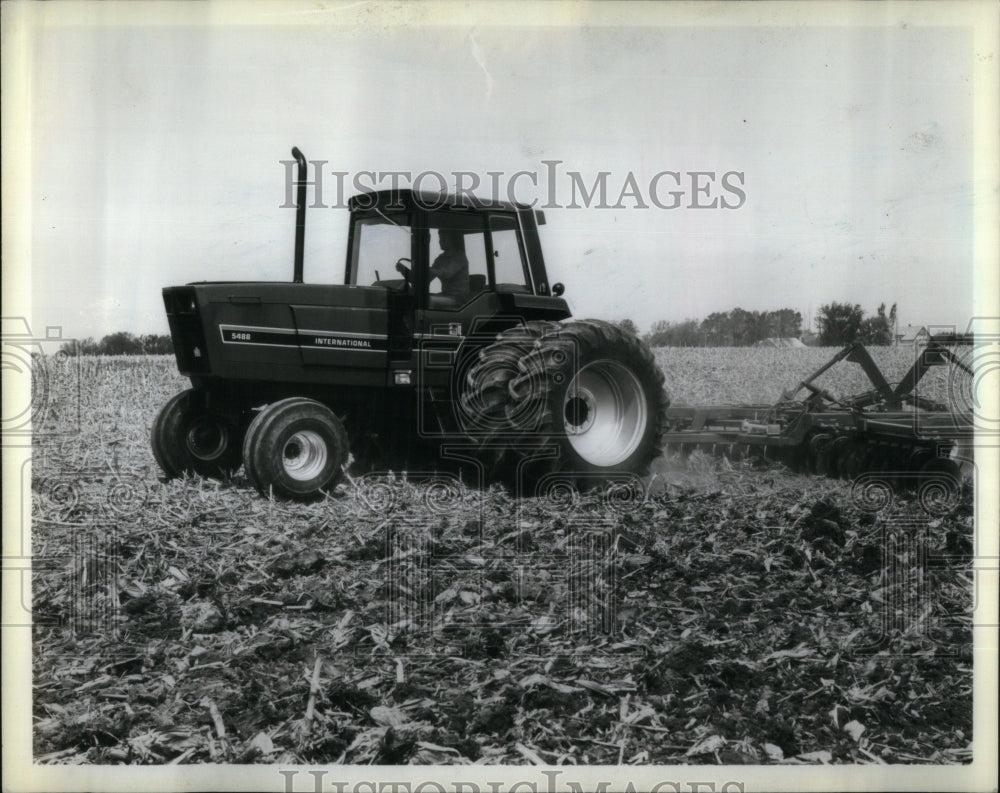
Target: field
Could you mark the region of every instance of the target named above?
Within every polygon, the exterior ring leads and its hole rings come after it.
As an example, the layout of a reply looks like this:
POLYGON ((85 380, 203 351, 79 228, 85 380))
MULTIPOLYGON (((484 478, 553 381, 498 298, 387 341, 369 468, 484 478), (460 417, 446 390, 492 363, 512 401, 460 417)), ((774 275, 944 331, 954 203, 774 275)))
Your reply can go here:
MULTIPOLYGON (((839 351, 835 348, 657 348, 655 352, 658 362, 663 369, 674 404, 773 403, 781 397, 783 391, 797 386, 798 382, 812 374, 839 351)), ((962 377, 954 377, 951 367, 938 366, 927 370, 916 391, 921 395, 948 404, 965 405, 968 399, 968 381, 962 377)), ((867 391, 872 387, 859 366, 849 362, 841 362, 817 379, 817 384, 837 395, 847 395, 867 391)), ((914 347, 874 347, 869 350, 890 384, 898 383, 914 363, 917 354, 914 347)))
MULTIPOLYGON (((161 403, 187 385, 169 357, 46 360, 37 398, 47 407, 33 446, 34 760, 47 763, 308 763, 393 764, 962 763, 971 760, 971 496, 948 515, 928 516, 906 498, 884 513, 852 500, 850 483, 789 472, 778 465, 669 454, 658 461, 647 491, 578 495, 558 486, 517 502, 499 486, 475 489, 448 473, 356 473, 323 502, 303 506, 263 500, 242 478, 161 482, 148 446, 149 426, 161 403)), ((657 350, 675 403, 768 402, 825 361, 833 350, 657 350)), ((892 380, 909 368, 913 351, 883 350, 876 355, 892 380)), ((865 387, 845 364, 823 384, 845 394, 865 387)), ((946 396, 949 382, 939 376, 927 389, 946 396)))

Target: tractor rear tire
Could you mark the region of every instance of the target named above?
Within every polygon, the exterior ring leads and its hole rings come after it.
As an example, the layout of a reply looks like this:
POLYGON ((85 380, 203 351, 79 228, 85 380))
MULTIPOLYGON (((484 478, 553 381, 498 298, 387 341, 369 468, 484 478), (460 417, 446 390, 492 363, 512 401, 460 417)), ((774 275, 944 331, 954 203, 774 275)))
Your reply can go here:
POLYGON ((554 471, 584 488, 614 481, 622 473, 645 475, 651 462, 662 453, 662 437, 667 427, 668 397, 664 387, 664 376, 648 347, 632 334, 601 320, 583 320, 560 323, 535 321, 501 332, 494 343, 480 351, 478 362, 469 369, 460 403, 466 434, 480 445, 486 460, 520 470, 517 482, 524 484, 554 471))
POLYGON ((209 411, 205 405, 204 394, 194 389, 188 389, 176 395, 165 404, 154 420, 151 431, 151 445, 154 458, 169 479, 189 473, 218 478, 226 477, 239 467, 242 435, 239 424, 209 411))
POLYGON ((294 397, 271 404, 259 413, 248 430, 244 446, 244 463, 248 479, 262 495, 301 501, 314 500, 335 485, 348 458, 348 437, 341 421, 329 408, 314 400, 294 397))

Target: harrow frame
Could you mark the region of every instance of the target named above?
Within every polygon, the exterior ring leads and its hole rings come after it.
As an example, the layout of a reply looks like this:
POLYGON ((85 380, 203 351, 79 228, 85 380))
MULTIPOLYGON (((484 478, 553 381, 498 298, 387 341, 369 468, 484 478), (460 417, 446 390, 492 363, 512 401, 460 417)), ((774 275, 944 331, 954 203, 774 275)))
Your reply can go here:
MULTIPOLYGON (((742 448, 766 456, 769 450, 790 460, 796 456, 814 471, 845 475, 844 467, 835 458, 849 444, 856 457, 866 457, 858 448, 870 450, 876 459, 856 459, 847 468, 847 476, 864 472, 866 462, 883 470, 914 464, 915 455, 926 469, 928 461, 949 458, 959 440, 973 436, 972 412, 958 411, 914 393, 916 386, 932 367, 949 364, 972 376, 972 370, 948 347, 973 344, 972 335, 949 334, 930 337, 908 372, 896 386, 890 384, 862 342, 849 344, 775 403, 709 406, 677 406, 667 409, 670 428, 664 439, 667 444, 685 449, 702 446, 742 448), (818 378, 836 364, 844 360, 860 365, 873 388, 849 397, 838 397, 814 384, 818 378), (803 390, 809 393, 800 399, 803 390)), ((957 463, 948 472, 958 474, 957 463)))

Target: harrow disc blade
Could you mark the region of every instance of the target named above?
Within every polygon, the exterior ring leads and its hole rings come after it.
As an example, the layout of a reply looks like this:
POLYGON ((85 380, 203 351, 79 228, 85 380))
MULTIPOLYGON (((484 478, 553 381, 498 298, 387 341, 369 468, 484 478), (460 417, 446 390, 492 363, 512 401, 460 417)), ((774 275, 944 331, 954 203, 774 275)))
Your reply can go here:
POLYGON ((819 433, 810 438, 807 449, 806 458, 807 470, 811 473, 826 473, 820 468, 825 466, 825 458, 833 439, 829 433, 819 433))
POLYGON ((839 461, 839 473, 842 478, 852 480, 868 470, 868 464, 873 450, 866 444, 859 441, 852 441, 842 454, 839 461))
POLYGON ((848 438, 841 436, 835 438, 824 448, 820 451, 817 461, 817 473, 834 478, 840 477, 840 461, 850 442, 848 438))

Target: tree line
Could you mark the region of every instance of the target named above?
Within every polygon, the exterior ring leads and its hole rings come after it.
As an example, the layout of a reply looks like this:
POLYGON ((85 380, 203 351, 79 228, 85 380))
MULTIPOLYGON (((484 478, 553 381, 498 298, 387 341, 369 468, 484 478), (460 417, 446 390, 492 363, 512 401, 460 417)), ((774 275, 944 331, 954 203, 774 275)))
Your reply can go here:
MULTIPOLYGON (((654 323, 649 332, 643 335, 644 341, 651 346, 694 346, 729 347, 752 346, 766 339, 777 337, 786 338, 797 338, 801 335, 802 317, 798 311, 786 308, 774 311, 746 311, 740 307, 724 312, 715 312, 701 320, 691 319, 676 322, 661 320, 654 323)), ((630 319, 617 323, 626 330, 638 332, 630 319)))
POLYGON ((134 335, 128 332, 116 332, 103 337, 98 341, 90 337, 80 340, 69 341, 61 346, 60 351, 64 354, 73 356, 78 355, 137 355, 174 354, 173 346, 169 335, 155 334, 134 335))
POLYGON ((885 302, 879 306, 875 315, 866 318, 860 305, 855 304, 832 302, 821 307, 817 315, 817 323, 819 330, 819 343, 824 346, 839 346, 859 341, 867 345, 882 346, 893 344, 897 318, 897 306, 895 302, 887 314, 885 302))
MULTIPOLYGON (((841 346, 857 341, 872 346, 893 344, 897 312, 897 307, 894 303, 887 314, 885 303, 879 306, 875 315, 866 318, 861 305, 832 302, 820 307, 816 318, 817 334, 803 328, 801 312, 786 308, 770 311, 748 311, 738 307, 726 312, 714 312, 701 320, 691 319, 680 321, 659 320, 641 337, 649 346, 730 347, 752 346, 770 338, 788 338, 801 339, 804 343, 822 346, 841 346)), ((617 321, 620 327, 637 335, 639 331, 631 319, 617 321)))

